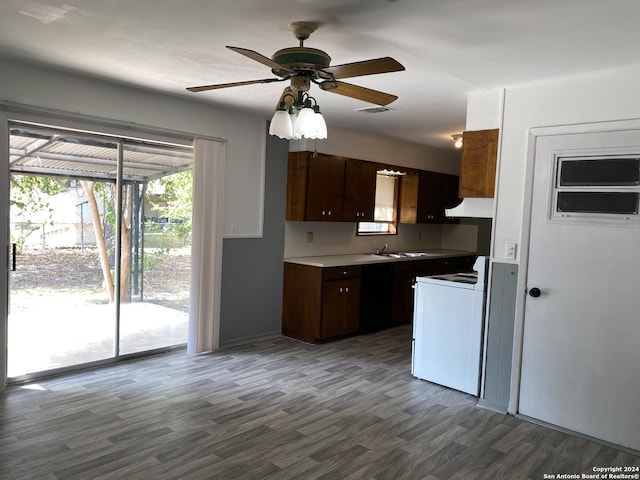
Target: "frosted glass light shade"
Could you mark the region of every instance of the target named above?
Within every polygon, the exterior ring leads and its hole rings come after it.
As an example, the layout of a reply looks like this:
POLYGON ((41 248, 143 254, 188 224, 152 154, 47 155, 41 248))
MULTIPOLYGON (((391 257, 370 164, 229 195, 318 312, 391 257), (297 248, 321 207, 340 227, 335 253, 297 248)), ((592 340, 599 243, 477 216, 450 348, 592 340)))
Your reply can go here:
POLYGON ((288 116, 290 116, 290 120, 292 125, 292 134, 290 138, 291 139, 295 140, 299 140, 301 138, 301 134, 299 131, 298 126, 297 128, 298 117, 296 113, 292 113, 288 116))
POLYGON ((269 134, 277 136, 280 138, 289 139, 293 136, 293 129, 291 119, 287 111, 285 110, 277 110, 274 114, 271 121, 269 130, 269 134))
POLYGON ((315 114, 314 110, 310 107, 302 108, 298 114, 294 130, 294 135, 298 135, 302 136, 306 138, 316 138, 316 129, 315 114))
POLYGON ((316 137, 314 138, 321 139, 327 139, 327 128, 326 123, 321 113, 319 111, 314 114, 316 137))

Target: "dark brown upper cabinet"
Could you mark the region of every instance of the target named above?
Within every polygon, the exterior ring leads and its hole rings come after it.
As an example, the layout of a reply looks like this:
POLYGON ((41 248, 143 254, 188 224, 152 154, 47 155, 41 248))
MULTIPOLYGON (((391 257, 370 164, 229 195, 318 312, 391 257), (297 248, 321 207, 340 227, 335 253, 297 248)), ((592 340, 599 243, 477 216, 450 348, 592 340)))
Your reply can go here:
POLYGON ((344 199, 343 220, 351 222, 374 222, 376 179, 378 167, 376 163, 366 161, 351 159, 346 159, 344 199))
POLYGON ((448 221, 444 214, 444 209, 459 205, 458 190, 458 176, 428 171, 418 171, 401 178, 399 201, 399 223, 444 223, 448 221))
POLYGON ((345 178, 345 158, 310 152, 289 152, 287 187, 286 220, 293 221, 342 221, 345 178))
MULTIPOLYGON (((398 171, 399 167, 331 155, 303 151, 289 153, 287 184, 286 221, 374 222, 377 174, 378 170, 388 167, 398 171)), ((398 195, 398 218, 400 223, 447 223, 443 209, 455 207, 459 202, 458 193, 458 176, 434 172, 399 168, 408 173, 400 177, 400 185, 398 195)))

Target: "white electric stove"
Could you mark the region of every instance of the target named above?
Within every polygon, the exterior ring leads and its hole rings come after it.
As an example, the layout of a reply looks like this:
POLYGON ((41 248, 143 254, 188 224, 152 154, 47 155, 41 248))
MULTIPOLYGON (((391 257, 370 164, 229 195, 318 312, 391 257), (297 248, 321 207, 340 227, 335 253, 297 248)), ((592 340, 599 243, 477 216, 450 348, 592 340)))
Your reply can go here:
POLYGON ((477 396, 479 392, 479 387, 484 310, 487 257, 478 257, 474 265, 474 273, 466 272, 417 278, 415 288, 413 331, 412 374, 416 377, 477 396))

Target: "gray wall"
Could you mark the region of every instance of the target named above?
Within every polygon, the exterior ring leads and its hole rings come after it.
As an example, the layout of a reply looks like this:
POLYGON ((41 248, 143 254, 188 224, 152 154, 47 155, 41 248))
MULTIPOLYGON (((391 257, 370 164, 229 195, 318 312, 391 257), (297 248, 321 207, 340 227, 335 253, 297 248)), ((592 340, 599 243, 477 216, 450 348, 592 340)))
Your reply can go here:
POLYGON ((484 394, 477 405, 490 409, 506 413, 508 409, 510 391, 511 369, 513 349, 515 307, 517 288, 517 276, 518 266, 513 264, 497 263, 493 262, 492 268, 488 326, 486 334, 487 338, 487 344, 484 387, 484 394))
POLYGON ((229 344, 267 336, 280 334, 281 327, 285 212, 288 142, 267 134, 263 238, 225 239, 223 245, 220 341, 221 345, 229 344))

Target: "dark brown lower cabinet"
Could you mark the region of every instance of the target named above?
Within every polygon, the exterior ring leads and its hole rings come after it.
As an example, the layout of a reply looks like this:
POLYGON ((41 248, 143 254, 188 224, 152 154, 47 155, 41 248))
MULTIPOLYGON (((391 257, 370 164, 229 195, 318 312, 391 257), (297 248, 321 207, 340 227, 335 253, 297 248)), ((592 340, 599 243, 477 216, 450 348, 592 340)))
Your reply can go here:
POLYGON ((282 334, 310 343, 332 338, 355 334, 359 331, 360 285, 360 266, 352 266, 323 268, 284 262, 284 273, 282 334))
POLYGON ((476 256, 463 256, 434 259, 396 262, 359 266, 328 267, 324 268, 284 262, 284 272, 282 329, 283 335, 311 343, 377 330, 411 322, 413 315, 413 280, 418 276, 470 271, 476 256))
POLYGON ((320 339, 324 339, 358 333, 359 327, 360 287, 360 278, 350 278, 348 279, 324 281, 322 287, 322 307, 321 330, 320 339))

